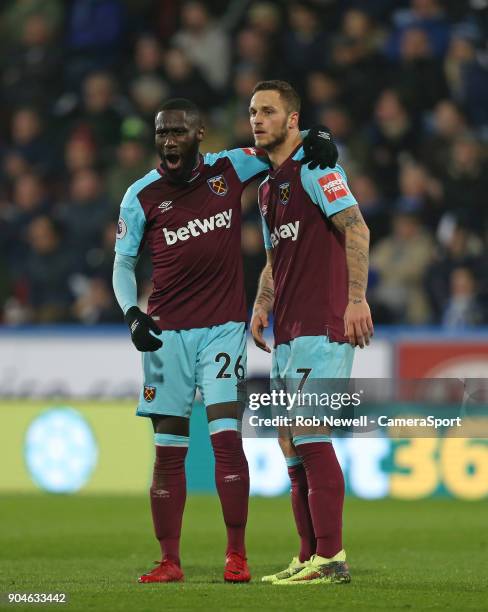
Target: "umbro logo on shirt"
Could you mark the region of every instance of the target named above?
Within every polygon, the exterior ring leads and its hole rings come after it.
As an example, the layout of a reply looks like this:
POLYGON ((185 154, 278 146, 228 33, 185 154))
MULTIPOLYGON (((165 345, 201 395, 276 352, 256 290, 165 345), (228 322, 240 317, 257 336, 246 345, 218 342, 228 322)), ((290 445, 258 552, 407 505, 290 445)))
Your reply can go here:
POLYGON ((232 209, 227 210, 202 220, 198 219, 191 220, 185 225, 175 230, 169 230, 163 227, 163 233, 168 246, 174 245, 177 241, 185 241, 192 237, 197 237, 220 228, 229 229, 231 228, 232 209))
POLYGON ((159 204, 158 208, 161 209, 161 212, 165 212, 170 209, 172 208, 172 200, 168 201, 164 201, 159 204))
POLYGON ((287 223, 275 228, 270 235, 270 237, 273 248, 277 246, 281 239, 286 239, 291 238, 291 241, 296 241, 298 237, 299 227, 300 221, 296 221, 291 223, 287 223))

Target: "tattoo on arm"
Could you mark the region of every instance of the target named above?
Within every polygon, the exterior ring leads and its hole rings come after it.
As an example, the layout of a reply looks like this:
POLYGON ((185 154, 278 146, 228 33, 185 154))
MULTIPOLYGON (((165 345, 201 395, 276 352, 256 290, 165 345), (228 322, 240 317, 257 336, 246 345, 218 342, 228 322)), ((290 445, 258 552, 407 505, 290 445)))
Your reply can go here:
POLYGON ((262 271, 259 282, 257 295, 255 301, 254 307, 260 306, 266 310, 266 312, 270 312, 273 308, 274 296, 274 284, 272 274, 272 265, 269 260, 262 271))
POLYGON ((367 286, 369 261, 369 230, 362 216, 358 206, 353 206, 337 213, 331 217, 331 221, 338 230, 345 234, 345 244, 348 275, 349 295, 349 302, 355 303, 359 303, 364 300, 367 286))

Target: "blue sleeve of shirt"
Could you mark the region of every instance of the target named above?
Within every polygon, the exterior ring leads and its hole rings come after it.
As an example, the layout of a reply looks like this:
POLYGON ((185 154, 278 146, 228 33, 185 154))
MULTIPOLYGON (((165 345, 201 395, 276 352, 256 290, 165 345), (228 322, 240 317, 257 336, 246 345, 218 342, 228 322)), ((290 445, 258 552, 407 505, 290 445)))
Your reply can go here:
POLYGON ((263 216, 262 218, 262 228, 264 243, 266 249, 272 249, 272 245, 271 240, 269 229, 263 216))
POLYGON ((123 199, 121 204, 116 236, 115 252, 120 254, 134 257, 138 255, 140 246, 144 233, 146 221, 145 215, 134 188, 130 187, 127 191, 123 199))
POLYGON ((116 253, 113 269, 113 275, 112 279, 114 292, 118 303, 125 314, 130 307, 137 306, 137 287, 135 273, 135 269, 138 258, 116 253))
POLYGON ((220 159, 227 158, 231 163, 239 179, 243 183, 270 169, 270 165, 266 156, 258 155, 253 147, 248 148, 234 149, 229 151, 225 150, 218 153, 208 153, 204 155, 204 163, 211 166, 215 164, 220 159))
POLYGON ((311 170, 306 166, 302 166, 301 171, 301 178, 303 187, 315 204, 317 204, 327 217, 329 217, 347 208, 358 204, 348 187, 346 174, 341 166, 337 165, 333 168, 327 168, 323 170, 319 168, 311 170))

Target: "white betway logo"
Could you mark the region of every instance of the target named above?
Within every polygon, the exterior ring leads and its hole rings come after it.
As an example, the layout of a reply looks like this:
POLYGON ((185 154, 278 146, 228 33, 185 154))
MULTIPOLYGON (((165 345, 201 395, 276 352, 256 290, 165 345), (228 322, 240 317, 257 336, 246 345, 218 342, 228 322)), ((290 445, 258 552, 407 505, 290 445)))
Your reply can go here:
POLYGON ((283 239, 291 238, 292 241, 296 241, 298 237, 299 227, 300 221, 294 221, 296 222, 284 224, 274 229, 270 236, 272 245, 274 247, 276 247, 280 240, 283 239))
POLYGON ((178 240, 185 241, 192 236, 196 237, 218 228, 230 229, 231 225, 232 209, 227 210, 202 220, 196 219, 189 221, 186 225, 174 230, 170 230, 163 228, 164 237, 168 246, 175 244, 178 240))

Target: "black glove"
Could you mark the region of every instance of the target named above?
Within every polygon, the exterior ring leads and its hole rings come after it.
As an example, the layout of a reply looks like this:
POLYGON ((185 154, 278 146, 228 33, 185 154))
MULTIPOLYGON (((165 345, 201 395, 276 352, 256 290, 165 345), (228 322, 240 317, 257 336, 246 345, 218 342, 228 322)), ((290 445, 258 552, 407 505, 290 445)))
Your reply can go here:
POLYGON ((148 315, 140 310, 137 306, 133 306, 126 311, 124 318, 129 327, 132 341, 138 351, 145 352, 153 352, 160 348, 163 344, 161 340, 153 336, 150 332, 151 331, 160 336, 161 331, 152 318, 148 315))
POLYGON ((318 167, 321 169, 328 167, 333 168, 336 164, 338 157, 338 150, 333 138, 332 134, 326 126, 319 125, 310 129, 307 135, 303 140, 304 158, 301 160, 302 164, 309 164, 308 167, 312 170, 318 167))

